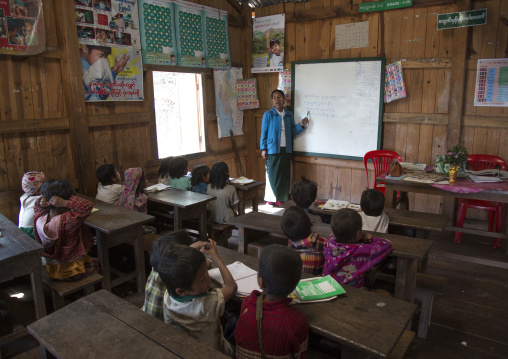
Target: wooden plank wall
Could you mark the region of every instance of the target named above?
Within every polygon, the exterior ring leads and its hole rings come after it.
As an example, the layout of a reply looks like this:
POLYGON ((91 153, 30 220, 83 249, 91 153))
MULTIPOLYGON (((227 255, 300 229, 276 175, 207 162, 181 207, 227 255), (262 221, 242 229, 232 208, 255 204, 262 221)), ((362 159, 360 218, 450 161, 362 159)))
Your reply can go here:
MULTIPOLYGON (((458 141, 459 137, 463 139, 470 153, 482 153, 499 156, 508 160, 508 148, 505 141, 508 136, 508 108, 477 108, 473 106, 476 66, 476 60, 480 58, 497 58, 508 57, 508 2, 501 0, 414 1, 411 8, 363 14, 357 13, 357 4, 363 1, 339 0, 312 0, 308 2, 280 4, 256 9, 256 17, 286 13, 285 60, 287 68, 291 68, 291 61, 298 60, 343 58, 377 56, 386 56, 388 64, 402 58, 406 84, 408 88, 408 98, 384 105, 382 149, 393 150, 399 153, 405 161, 434 164, 436 157, 458 141), (487 7, 489 24, 466 29, 436 31, 437 14, 487 7), (369 48, 334 50, 335 25, 362 21, 369 21, 369 48), (465 79, 460 77, 460 65, 465 62, 467 73, 464 85, 453 93, 464 94, 464 106, 455 109, 457 98, 450 99, 451 89, 465 79), (449 117, 453 109, 459 123, 459 136, 447 133, 449 117), (460 47, 467 43, 467 51, 462 55, 460 47)), ((292 179, 297 179, 302 175, 318 183, 318 197, 349 200, 358 204, 362 192, 367 186, 363 162, 302 156, 295 156, 292 179)), ((257 74, 258 89, 262 110, 253 111, 250 115, 255 119, 258 140, 263 112, 271 107, 270 92, 277 87, 277 74, 257 74)), ((443 203, 442 197, 411 194, 410 199, 410 209, 438 213, 442 211, 443 203)), ((256 179, 264 178, 263 162, 258 159, 256 179)), ((259 157, 259 143, 255 143, 256 149, 248 152, 259 157)), ((372 185, 373 171, 368 175, 372 185)))
MULTIPOLYGON (((36 170, 44 172, 48 178, 59 178, 71 181, 80 192, 95 196, 96 181, 95 170, 101 164, 114 162, 121 171, 131 167, 145 167, 148 173, 156 173, 160 162, 156 154, 155 121, 153 109, 152 68, 145 65, 145 100, 140 102, 85 103, 84 99, 74 13, 72 0, 45 0, 43 5, 47 43, 47 52, 31 57, 0 55, 0 77, 2 81, 0 93, 0 212, 16 223, 19 210, 19 197, 21 193, 21 179, 24 172, 36 170)), ((220 159, 228 163, 232 176, 238 175, 230 138, 218 139, 212 71, 203 69, 204 103, 208 152, 199 158, 192 158, 190 168, 201 163, 210 165, 220 159)), ((250 41, 242 41, 251 17, 249 9, 244 11, 227 0, 203 0, 194 2, 228 11, 231 60, 232 66, 243 66, 242 53, 249 52, 250 41)), ((245 136, 237 136, 236 140, 244 166, 246 166, 245 136)))

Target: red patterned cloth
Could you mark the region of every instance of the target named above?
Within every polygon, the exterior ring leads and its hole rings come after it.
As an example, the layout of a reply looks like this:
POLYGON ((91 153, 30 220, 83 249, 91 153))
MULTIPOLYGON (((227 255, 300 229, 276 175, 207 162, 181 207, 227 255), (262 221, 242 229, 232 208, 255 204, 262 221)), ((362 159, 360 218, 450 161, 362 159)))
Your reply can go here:
MULTIPOLYGON (((306 358, 308 344, 309 326, 306 317, 300 312, 290 305, 291 298, 286 298, 281 300, 273 302, 264 302, 263 308, 262 335, 264 351, 267 358, 275 358, 279 359, 290 358, 306 358)), ((257 331, 256 310, 256 302, 261 293, 255 290, 249 296, 245 298, 242 304, 239 318, 235 329, 236 351, 236 359, 250 359, 261 358, 257 331)))
POLYGON ((327 240, 326 238, 320 237, 318 233, 312 233, 309 237, 295 242, 288 240, 288 246, 294 249, 299 254, 302 261, 302 272, 322 276, 325 261, 324 254, 324 250, 327 240))
MULTIPOLYGON (((88 253, 93 243, 93 238, 91 232, 84 224, 86 219, 93 209, 93 204, 87 200, 76 196, 71 196, 67 205, 68 210, 61 215, 60 223, 58 229, 58 238, 52 246, 46 247, 41 254, 45 257, 57 260, 61 262, 68 262, 81 257, 88 253)), ((49 207, 45 208, 40 206, 41 198, 36 201, 34 208, 35 213, 34 220, 34 224, 41 217, 49 214, 49 207)), ((40 237, 36 229, 34 233, 36 240, 41 243, 40 237)))

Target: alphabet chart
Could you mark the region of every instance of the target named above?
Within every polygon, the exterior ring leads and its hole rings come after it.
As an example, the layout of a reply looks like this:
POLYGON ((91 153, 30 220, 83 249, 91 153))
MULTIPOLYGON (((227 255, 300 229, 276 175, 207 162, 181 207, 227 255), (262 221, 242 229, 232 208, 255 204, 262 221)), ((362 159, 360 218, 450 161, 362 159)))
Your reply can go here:
POLYGON ((237 80, 236 85, 237 94, 238 108, 240 110, 258 108, 260 108, 257 94, 256 79, 245 79, 237 80))
POLYGON ((385 81, 384 100, 385 104, 398 99, 401 99, 407 97, 406 89, 404 80, 403 76, 402 65, 400 61, 398 61, 385 67, 385 81))

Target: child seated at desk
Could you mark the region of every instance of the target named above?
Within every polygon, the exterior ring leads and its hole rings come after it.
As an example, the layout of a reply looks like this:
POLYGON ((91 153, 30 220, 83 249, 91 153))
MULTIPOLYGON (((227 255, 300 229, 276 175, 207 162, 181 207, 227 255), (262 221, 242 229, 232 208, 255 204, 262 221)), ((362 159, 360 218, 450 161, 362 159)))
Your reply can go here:
POLYGON ((286 209, 281 220, 281 228, 283 232, 289 239, 288 245, 298 253, 302 261, 302 272, 321 276, 323 271, 324 261, 324 249, 327 239, 320 237, 318 233, 312 233, 312 225, 311 221, 303 209, 293 206, 286 209))
POLYGON ((45 175, 41 172, 26 172, 22 179, 22 188, 24 193, 20 198, 21 205, 20 208, 18 226, 22 230, 33 238, 34 238, 34 207, 36 200, 41 197, 41 188, 45 180, 45 175))
POLYGON ((200 250, 180 245, 171 245, 159 249, 160 260, 156 269, 167 288, 164 297, 164 321, 184 331, 201 342, 228 355, 233 357, 233 349, 224 337, 220 320, 224 312, 225 303, 234 296, 237 289, 237 285, 228 269, 218 254, 215 241, 210 240, 209 246, 200 250), (219 269, 224 281, 224 287, 209 292, 211 281, 204 253, 208 254, 213 262, 219 269))
POLYGON ((339 284, 345 284, 359 288, 364 286, 365 274, 367 271, 387 257, 392 248, 392 244, 387 240, 375 237, 362 232, 362 219, 359 213, 352 209, 347 208, 338 210, 332 217, 331 222, 332 233, 330 236, 324 250, 325 260, 323 275, 331 275, 339 284))
POLYGON ((96 199, 112 204, 116 203, 115 202, 123 191, 124 187, 121 183, 121 178, 119 173, 114 164, 104 164, 99 167, 96 171, 96 175, 99 182, 97 189, 96 199))
POLYGON ((300 279, 301 275, 302 261, 295 251, 290 248, 279 245, 269 245, 263 249, 259 261, 258 283, 263 293, 255 290, 243 301, 238 321, 235 329, 236 359, 251 358, 304 358, 306 354, 308 345, 309 327, 306 317, 300 312, 290 305, 292 299, 287 296, 294 290, 300 279))
POLYGON ((309 208, 316 199, 317 195, 317 187, 315 183, 306 179, 303 175, 299 181, 294 183, 291 189, 291 195, 293 200, 298 207, 302 208, 311 220, 315 223, 321 223, 323 222, 322 218, 318 215, 312 213, 309 208))
POLYGON ((124 171, 124 179, 125 183, 123 192, 119 195, 118 199, 113 204, 143 213, 147 213, 147 208, 148 196, 142 191, 146 186, 146 177, 144 171, 139 167, 137 168, 130 168, 124 171))
POLYGON ((158 183, 168 184, 167 183, 170 177, 169 170, 169 168, 170 164, 174 157, 170 156, 161 160, 161 164, 159 169, 157 173, 158 177, 158 183))
POLYGON ((362 218, 362 230, 384 233, 388 232, 389 219, 387 215, 384 211, 385 198, 382 192, 375 189, 367 189, 362 194, 360 204, 361 210, 360 214, 362 218))
POLYGON ((220 161, 213 164, 210 174, 210 182, 208 185, 206 194, 216 197, 216 199, 209 202, 208 208, 210 211, 209 219, 213 222, 225 224, 236 215, 232 207, 239 203, 239 198, 235 187, 229 183, 229 169, 226 163, 220 161))
POLYGON ((79 280, 97 271, 98 267, 98 261, 87 256, 93 243, 93 238, 90 231, 84 223, 93 208, 93 204, 85 199, 76 196, 76 192, 71 184, 62 180, 53 180, 45 183, 41 188, 42 196, 36 202, 34 207, 35 237, 44 246, 44 250, 41 254, 46 260, 46 269, 50 277, 58 280, 71 281, 79 280))
POLYGON ((198 193, 206 194, 207 188, 210 181, 210 168, 205 165, 198 165, 193 169, 191 179, 191 191, 198 193))
MULTIPOLYGON (((155 268, 157 268, 162 258, 161 255, 164 251, 166 246, 174 244, 189 246, 193 248, 199 249, 203 247, 209 247, 209 243, 200 241, 193 243, 192 239, 186 231, 182 230, 161 236, 152 246, 152 254, 150 258, 150 263, 152 267, 152 270, 147 280, 145 288, 145 301, 142 310, 160 320, 164 321, 163 306, 163 301, 164 295, 167 289, 155 268)), ((212 263, 207 259, 208 267, 212 263)))
POLYGON ((169 173, 170 177, 168 180, 167 184, 174 188, 185 190, 190 190, 191 186, 190 178, 187 177, 188 169, 188 161, 182 156, 175 156, 171 161, 169 165, 169 173))

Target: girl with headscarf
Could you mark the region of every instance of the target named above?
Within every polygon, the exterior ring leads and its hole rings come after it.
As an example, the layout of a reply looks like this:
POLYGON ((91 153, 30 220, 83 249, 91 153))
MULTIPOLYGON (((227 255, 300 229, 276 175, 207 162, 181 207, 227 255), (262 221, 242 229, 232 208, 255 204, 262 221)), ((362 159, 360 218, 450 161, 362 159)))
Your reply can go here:
POLYGON ((146 186, 146 177, 144 171, 139 167, 137 168, 130 168, 124 171, 124 191, 120 195, 114 204, 120 206, 143 213, 147 213, 147 206, 148 196, 142 191, 146 186))
POLYGON ((45 175, 41 172, 26 172, 23 177, 21 185, 24 193, 20 198, 21 205, 19 215, 19 220, 18 224, 20 229, 35 239, 34 234, 34 205, 36 200, 41 197, 41 188, 45 180, 45 175))

